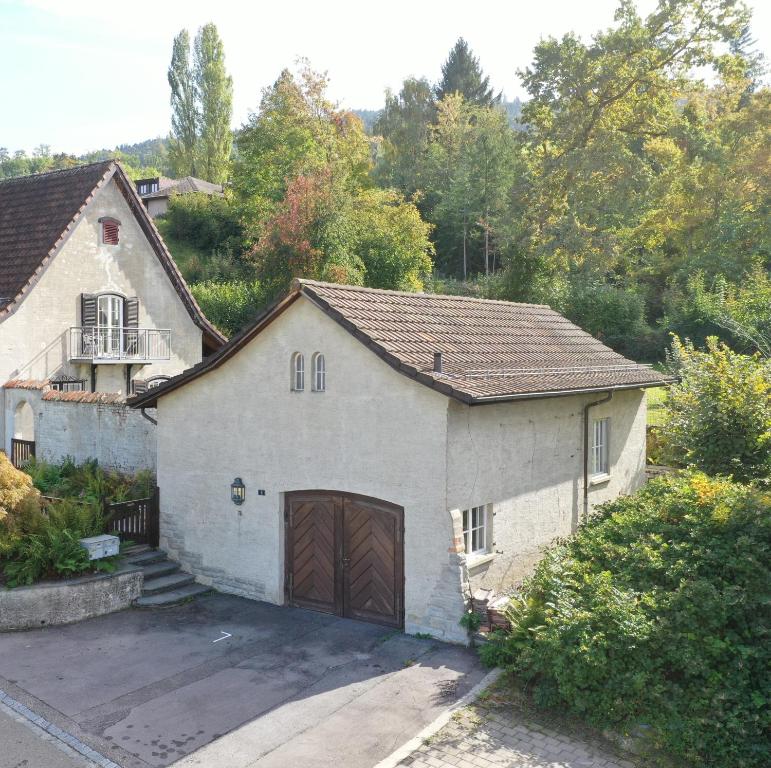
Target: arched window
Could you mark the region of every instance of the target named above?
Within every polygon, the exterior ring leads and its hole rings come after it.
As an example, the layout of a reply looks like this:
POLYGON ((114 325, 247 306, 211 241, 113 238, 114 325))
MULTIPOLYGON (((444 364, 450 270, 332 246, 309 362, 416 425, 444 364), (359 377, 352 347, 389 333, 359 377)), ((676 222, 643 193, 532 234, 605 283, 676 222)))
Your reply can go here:
POLYGON ((319 392, 325 391, 326 376, 325 357, 322 353, 316 352, 312 358, 313 366, 313 390, 319 392))
POLYGON ((300 392, 304 390, 305 376, 304 357, 302 353, 296 352, 292 358, 292 390, 300 392))

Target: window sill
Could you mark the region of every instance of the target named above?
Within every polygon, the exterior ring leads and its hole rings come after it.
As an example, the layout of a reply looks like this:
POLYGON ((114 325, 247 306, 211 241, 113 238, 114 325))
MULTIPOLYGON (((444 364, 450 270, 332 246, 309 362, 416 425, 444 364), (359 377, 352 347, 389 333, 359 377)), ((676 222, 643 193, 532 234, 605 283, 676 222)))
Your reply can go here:
POLYGON ((492 553, 480 554, 473 554, 467 557, 466 565, 469 570, 473 570, 479 567, 481 567, 493 561, 497 554, 493 552, 492 553))
POLYGON ((589 481, 590 486, 601 485, 607 483, 611 479, 611 475, 608 473, 605 473, 592 476, 589 481))

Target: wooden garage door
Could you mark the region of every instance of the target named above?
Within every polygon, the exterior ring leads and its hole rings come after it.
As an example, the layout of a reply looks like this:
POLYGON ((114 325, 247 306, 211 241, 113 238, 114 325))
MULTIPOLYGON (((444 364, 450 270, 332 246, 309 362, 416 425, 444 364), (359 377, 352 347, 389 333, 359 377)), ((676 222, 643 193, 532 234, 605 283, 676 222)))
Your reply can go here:
POLYGON ((335 493, 315 491, 287 494, 285 515, 286 525, 286 581, 287 603, 353 618, 399 627, 403 627, 403 509, 394 505, 366 497, 335 493))

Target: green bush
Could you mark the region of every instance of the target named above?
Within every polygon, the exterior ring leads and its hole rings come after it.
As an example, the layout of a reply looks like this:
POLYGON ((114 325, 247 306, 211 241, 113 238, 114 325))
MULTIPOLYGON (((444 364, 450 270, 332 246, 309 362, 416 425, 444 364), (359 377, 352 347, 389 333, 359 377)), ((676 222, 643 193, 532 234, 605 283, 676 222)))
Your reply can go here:
POLYGON ((631 729, 640 724, 651 725, 654 744, 678 758, 711 767, 753 768, 770 764, 771 750, 766 735, 771 724, 769 701, 769 585, 771 581, 771 494, 755 487, 694 472, 654 480, 637 493, 604 505, 572 538, 551 548, 508 611, 513 628, 510 634, 497 634, 485 651, 485 660, 507 666, 530 686, 537 704, 565 707, 599 727, 631 729))
POLYGON ((645 302, 643 296, 631 290, 602 283, 580 281, 570 285, 564 297, 560 297, 554 306, 573 322, 615 350, 638 360, 657 360, 663 356, 665 340, 661 334, 654 331, 645 321, 645 302))
POLYGON ((78 466, 71 457, 66 457, 61 464, 53 464, 32 459, 25 467, 25 471, 31 478, 34 485, 43 495, 61 498, 71 498, 99 505, 105 501, 116 502, 149 497, 154 486, 154 479, 150 471, 143 471, 130 475, 103 469, 96 460, 88 460, 78 466))
POLYGON ((267 303, 259 281, 247 281, 239 280, 230 282, 207 281, 193 284, 191 288, 193 295, 206 316, 226 335, 231 336, 251 321, 267 303))
POLYGON ((663 456, 669 463, 695 467, 711 474, 731 475, 740 480, 771 477, 771 362, 758 356, 737 355, 714 337, 709 337, 706 351, 698 351, 687 341, 684 345, 675 337, 670 356, 671 367, 681 378, 680 383, 672 387, 665 405, 665 416, 660 432, 663 456))
POLYGON ((199 193, 181 195, 172 195, 169 199, 169 207, 165 216, 168 226, 168 231, 175 239, 191 243, 203 251, 239 250, 242 244, 242 232, 237 209, 227 198, 199 193))

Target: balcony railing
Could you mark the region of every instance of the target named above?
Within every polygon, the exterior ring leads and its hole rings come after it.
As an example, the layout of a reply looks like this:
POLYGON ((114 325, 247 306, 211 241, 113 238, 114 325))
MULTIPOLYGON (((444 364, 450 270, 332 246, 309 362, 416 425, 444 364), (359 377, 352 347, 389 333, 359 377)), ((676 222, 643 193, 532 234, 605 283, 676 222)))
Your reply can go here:
POLYGON ((70 359, 102 363, 139 362, 170 360, 170 343, 171 331, 162 329, 131 328, 81 327, 71 327, 70 332, 70 359))

